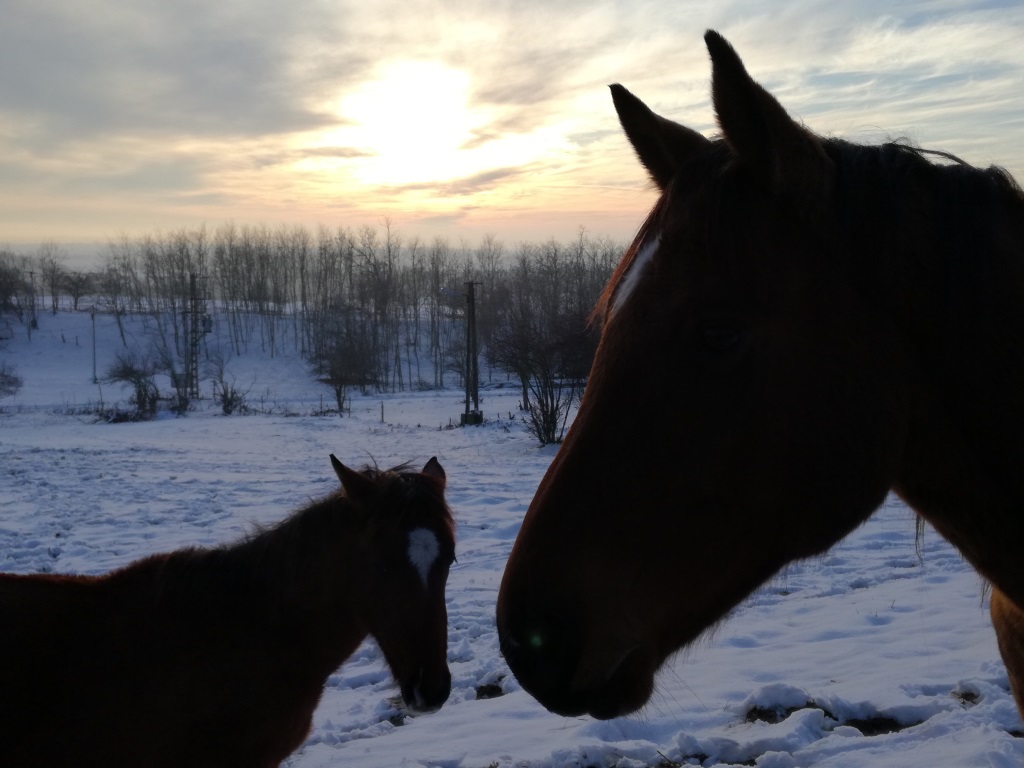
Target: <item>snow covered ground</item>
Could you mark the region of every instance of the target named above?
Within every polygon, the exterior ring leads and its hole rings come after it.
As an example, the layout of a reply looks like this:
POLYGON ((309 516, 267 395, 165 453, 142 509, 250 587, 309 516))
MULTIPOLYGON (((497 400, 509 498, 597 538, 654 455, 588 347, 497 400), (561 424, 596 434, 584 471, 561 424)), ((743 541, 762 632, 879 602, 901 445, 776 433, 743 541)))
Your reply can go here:
MULTIPOLYGON (((23 326, 0 349, 0 360, 14 364, 25 385, 17 396, 0 400, 0 570, 25 573, 39 570, 97 574, 157 551, 233 540, 258 523, 273 522, 336 485, 327 454, 359 466, 371 457, 383 466, 437 455, 449 476, 448 496, 459 523, 458 559, 448 585, 452 696, 441 712, 419 717, 404 716, 395 706, 397 692, 372 641, 366 644, 330 678, 307 743, 285 763, 295 768, 425 766, 456 768, 579 766, 731 765, 935 768, 939 766, 1018 766, 1024 764, 1024 727, 1015 708, 989 622, 981 580, 933 530, 927 530, 917 557, 912 514, 896 498, 824 557, 794 565, 738 607, 730 620, 663 670, 655 699, 639 714, 605 722, 551 715, 520 689, 500 656, 494 622, 495 593, 518 526, 555 448, 539 448, 515 416, 517 392, 492 385, 483 392, 484 426, 446 429, 463 408, 459 390, 355 398, 352 418, 313 416, 327 389, 313 382, 297 357, 248 355, 231 360, 231 370, 270 415, 224 416, 206 399, 193 414, 146 423, 100 424, 75 411, 102 398, 93 380, 88 314, 40 315, 40 328, 28 343, 23 326)), ((99 318, 98 366, 101 375, 117 348, 109 319, 99 318)), ((103 401, 128 400, 117 386, 101 385, 103 401)), ((700 576, 686 570, 686 549, 679 551, 680 585, 700 576)))

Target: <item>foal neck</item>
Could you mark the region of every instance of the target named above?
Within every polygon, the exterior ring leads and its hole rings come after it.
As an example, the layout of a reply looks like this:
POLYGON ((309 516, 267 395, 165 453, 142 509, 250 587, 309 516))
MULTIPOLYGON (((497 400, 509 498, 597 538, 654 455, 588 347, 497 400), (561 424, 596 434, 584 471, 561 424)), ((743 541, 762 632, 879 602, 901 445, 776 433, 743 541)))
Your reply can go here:
POLYGON ((223 555, 251 583, 253 596, 291 621, 308 620, 329 622, 333 620, 357 623, 352 608, 358 575, 359 548, 362 536, 349 507, 349 501, 340 493, 311 505, 241 543, 223 550, 223 555))

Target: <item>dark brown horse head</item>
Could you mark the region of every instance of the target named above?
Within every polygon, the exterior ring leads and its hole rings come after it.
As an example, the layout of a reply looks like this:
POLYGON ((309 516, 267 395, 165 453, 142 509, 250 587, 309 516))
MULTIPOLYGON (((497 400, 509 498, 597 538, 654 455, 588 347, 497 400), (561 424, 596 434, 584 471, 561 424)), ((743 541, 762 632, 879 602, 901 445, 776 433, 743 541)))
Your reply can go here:
POLYGON ((864 520, 881 503, 894 481, 908 426, 903 334, 848 274, 851 258, 836 203, 839 174, 826 143, 793 120, 770 94, 750 78, 735 51, 714 31, 705 36, 713 68, 712 93, 722 136, 712 139, 656 115, 620 85, 611 87, 621 126, 662 195, 604 291, 598 310, 602 335, 579 413, 528 510, 502 580, 497 613, 502 650, 522 686, 554 712, 612 717, 640 708, 651 695, 655 673, 670 654, 691 642, 789 561, 822 552, 864 520))
POLYGON ((455 555, 454 522, 444 499, 446 474, 436 458, 430 459, 420 472, 406 472, 404 467, 383 471, 368 468, 360 473, 345 466, 332 455, 331 460, 355 515, 360 516, 361 560, 356 569, 363 577, 356 596, 362 617, 381 650, 401 690, 405 704, 412 712, 430 712, 439 709, 448 698, 451 678, 447 663, 447 620, 445 594, 447 576, 455 555))

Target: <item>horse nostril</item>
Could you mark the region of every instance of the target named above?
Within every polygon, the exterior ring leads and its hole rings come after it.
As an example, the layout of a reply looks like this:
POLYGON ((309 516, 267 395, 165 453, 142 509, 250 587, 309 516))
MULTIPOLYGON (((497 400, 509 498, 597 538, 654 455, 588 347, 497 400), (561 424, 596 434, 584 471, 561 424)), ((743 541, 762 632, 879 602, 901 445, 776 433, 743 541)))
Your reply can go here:
POLYGON ((508 631, 500 634, 500 646, 502 653, 507 656, 516 656, 538 654, 551 644, 546 640, 547 634, 538 628, 522 632, 508 631))
POLYGON ((510 669, 524 689, 552 711, 568 716, 585 713, 585 701, 573 687, 573 682, 581 657, 581 634, 572 630, 577 626, 570 617, 562 614, 539 615, 535 610, 504 623, 501 639, 501 649, 510 669))
POLYGON ((564 621, 558 618, 533 616, 518 625, 514 625, 501 634, 501 650, 512 671, 525 687, 566 680, 577 661, 564 627, 564 621))
POLYGON ((512 634, 507 634, 501 644, 501 649, 503 653, 509 653, 516 654, 520 653, 541 652, 548 644, 545 640, 545 635, 539 629, 528 633, 520 640, 512 634))
POLYGON ((626 643, 612 636, 604 638, 605 644, 584 645, 585 625, 578 624, 578 616, 562 614, 540 620, 534 615, 529 617, 534 621, 503 627, 501 648, 510 669, 524 689, 551 711, 564 716, 575 716, 586 712, 600 719, 612 718, 639 708, 650 696, 656 664, 652 664, 652 657, 642 646, 626 643))

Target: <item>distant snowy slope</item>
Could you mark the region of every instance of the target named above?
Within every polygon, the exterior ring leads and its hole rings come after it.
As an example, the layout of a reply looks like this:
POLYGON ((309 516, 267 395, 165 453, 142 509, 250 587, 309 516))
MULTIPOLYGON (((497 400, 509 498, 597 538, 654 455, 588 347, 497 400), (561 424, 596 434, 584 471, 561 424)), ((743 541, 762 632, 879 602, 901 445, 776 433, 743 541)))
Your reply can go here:
MULTIPOLYGON (((538 447, 517 416, 517 391, 493 385, 483 393, 484 426, 446 429, 464 408, 460 390, 355 396, 351 417, 312 416, 325 392, 296 355, 264 356, 255 351, 231 360, 231 369, 266 406, 262 415, 223 416, 207 398, 186 416, 123 424, 94 423, 83 405, 128 399, 118 387, 92 384, 91 326, 88 314, 43 315, 30 343, 22 327, 0 349, 0 360, 13 364, 26 383, 17 397, 0 399, 0 566, 4 571, 100 573, 155 551, 234 540, 258 524, 273 522, 336 485, 327 454, 357 465, 373 460, 384 466, 438 456, 449 476, 449 499, 459 522, 457 560, 449 582, 449 654, 453 677, 452 697, 440 713, 412 718, 395 707, 397 693, 374 643, 368 642, 330 678, 307 744, 286 763, 293 768, 427 766, 458 768, 588 766, 755 765, 763 768, 883 766, 914 768, 1024 765, 1024 728, 1014 706, 989 622, 981 580, 954 550, 929 528, 916 554, 913 516, 896 498, 826 555, 792 566, 738 607, 730 619, 663 670, 653 701, 638 715, 605 722, 551 715, 520 689, 499 655, 493 607, 504 564, 530 500, 556 449, 538 447)), ((111 318, 97 321, 100 376, 121 343, 111 318)), ((650 585, 652 589, 682 589, 702 575, 687 568, 686 546, 680 545, 677 584, 650 585)))

